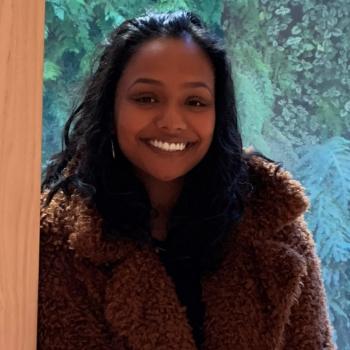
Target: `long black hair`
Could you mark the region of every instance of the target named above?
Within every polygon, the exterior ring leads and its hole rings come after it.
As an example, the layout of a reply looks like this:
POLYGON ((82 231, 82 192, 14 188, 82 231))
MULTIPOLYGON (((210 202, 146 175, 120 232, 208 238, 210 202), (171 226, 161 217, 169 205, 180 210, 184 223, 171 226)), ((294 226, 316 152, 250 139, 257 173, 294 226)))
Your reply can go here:
POLYGON ((82 101, 72 113, 65 124, 63 136, 65 148, 60 152, 52 156, 47 168, 41 189, 50 188, 47 205, 55 193, 60 189, 67 193, 74 188, 93 203, 103 219, 103 234, 105 239, 112 240, 125 237, 142 242, 151 242, 150 219, 154 212, 144 187, 134 174, 131 164, 115 142, 115 160, 111 151, 111 130, 113 130, 113 107, 116 86, 130 58, 144 42, 161 37, 182 38, 189 35, 202 49, 209 58, 214 68, 215 80, 215 103, 216 123, 212 143, 206 155, 198 165, 185 175, 184 187, 168 221, 167 239, 170 253, 176 256, 192 256, 202 271, 215 269, 221 261, 224 242, 229 233, 242 216, 246 199, 253 187, 249 181, 247 161, 244 155, 238 121, 230 63, 221 40, 210 33, 197 15, 187 11, 177 11, 172 13, 150 14, 125 21, 113 31, 105 45, 96 70, 89 76, 82 101), (75 163, 74 169, 65 177, 63 170, 70 163, 75 163))

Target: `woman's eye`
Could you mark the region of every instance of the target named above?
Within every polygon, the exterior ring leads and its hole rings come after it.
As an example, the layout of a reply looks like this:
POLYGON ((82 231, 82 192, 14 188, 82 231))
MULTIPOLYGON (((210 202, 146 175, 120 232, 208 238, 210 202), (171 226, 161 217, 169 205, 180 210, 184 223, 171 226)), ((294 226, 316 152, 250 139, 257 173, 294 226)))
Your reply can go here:
MULTIPOLYGON (((141 97, 136 97, 132 99, 138 103, 146 105, 153 104, 157 102, 157 99, 151 96, 139 96, 141 97)), ((207 104, 202 102, 197 98, 193 98, 188 100, 187 104, 193 107, 199 108, 206 107, 207 105, 207 104)))
POLYGON ((191 106, 198 107, 204 107, 207 105, 205 104, 200 101, 196 99, 192 99, 194 100, 190 100, 189 103, 191 106))
POLYGON ((141 103, 142 104, 146 104, 153 103, 157 100, 156 99, 150 96, 144 96, 136 98, 134 100, 141 103))

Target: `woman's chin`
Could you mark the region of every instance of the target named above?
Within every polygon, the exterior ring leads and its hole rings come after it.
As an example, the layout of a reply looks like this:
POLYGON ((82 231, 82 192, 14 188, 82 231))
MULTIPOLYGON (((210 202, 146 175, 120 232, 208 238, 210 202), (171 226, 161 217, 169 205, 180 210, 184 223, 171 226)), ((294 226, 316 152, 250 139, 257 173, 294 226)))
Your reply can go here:
POLYGON ((183 178, 186 173, 185 171, 164 171, 164 169, 148 169, 137 167, 135 167, 136 175, 141 179, 147 179, 155 181, 164 182, 174 182, 179 180, 183 178))
POLYGON ((160 173, 151 175, 153 178, 159 181, 164 182, 170 182, 174 181, 179 180, 185 175, 183 174, 167 174, 169 173, 159 174, 160 173))

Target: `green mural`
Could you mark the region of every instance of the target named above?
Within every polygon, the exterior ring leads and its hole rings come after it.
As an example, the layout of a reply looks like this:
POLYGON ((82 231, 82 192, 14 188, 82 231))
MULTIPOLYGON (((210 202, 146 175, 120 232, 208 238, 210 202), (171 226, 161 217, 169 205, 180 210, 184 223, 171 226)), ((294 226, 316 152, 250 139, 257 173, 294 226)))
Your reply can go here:
POLYGON ((61 150, 61 134, 62 128, 74 104, 78 103, 84 80, 95 67, 94 63, 109 32, 125 19, 143 14, 145 9, 159 11, 186 9, 196 12, 224 42, 231 57, 241 129, 245 146, 251 145, 272 159, 282 162, 305 187, 311 201, 311 208, 306 217, 310 228, 314 235, 322 262, 322 268, 329 304, 331 320, 335 328, 334 336, 339 349, 350 350, 350 73, 350 0, 325 1, 313 0, 171 0, 152 1, 148 0, 46 0, 44 88, 44 104, 42 162, 44 168, 52 154, 61 150))

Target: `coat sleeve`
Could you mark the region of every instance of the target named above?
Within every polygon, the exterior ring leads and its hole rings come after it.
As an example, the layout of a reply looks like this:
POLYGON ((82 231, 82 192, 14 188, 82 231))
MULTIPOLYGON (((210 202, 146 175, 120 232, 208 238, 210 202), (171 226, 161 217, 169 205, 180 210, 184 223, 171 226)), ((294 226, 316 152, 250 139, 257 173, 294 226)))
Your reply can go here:
POLYGON ((102 306, 97 303, 89 294, 82 278, 78 278, 73 250, 69 249, 61 222, 60 215, 64 215, 64 208, 51 203, 49 208, 41 211, 40 240, 39 273, 38 308, 37 349, 41 350, 60 349, 64 350, 91 349, 100 349, 105 350, 114 348, 112 337, 105 323, 102 306))
POLYGON ((336 347, 332 340, 333 328, 330 322, 327 309, 327 300, 324 286, 321 275, 321 263, 316 251, 315 243, 311 233, 308 228, 303 215, 295 223, 290 226, 293 230, 297 230, 302 239, 297 243, 298 249, 306 258, 307 266, 307 274, 303 277, 301 293, 298 300, 292 307, 289 322, 285 330, 285 343, 284 350, 322 350, 334 350, 336 347))

